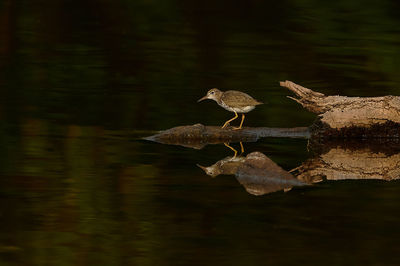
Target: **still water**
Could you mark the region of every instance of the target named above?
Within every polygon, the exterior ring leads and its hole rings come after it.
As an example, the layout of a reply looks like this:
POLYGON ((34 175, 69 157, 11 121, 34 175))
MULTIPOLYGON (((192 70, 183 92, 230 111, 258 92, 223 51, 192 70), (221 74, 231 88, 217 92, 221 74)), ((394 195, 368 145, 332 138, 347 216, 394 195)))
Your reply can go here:
MULTIPOLYGON (((0 153, 0 265, 358 265, 399 265, 400 182, 392 179, 398 178, 399 148, 386 145, 372 149, 367 142, 350 147, 345 143, 326 149, 323 154, 310 150, 307 139, 267 138, 244 144, 244 155, 259 151, 284 171, 298 169, 316 176, 323 175, 325 180, 312 185, 255 196, 235 175, 208 176, 198 165, 209 166, 233 154, 224 144, 208 145, 201 149, 155 143, 142 139, 163 129, 191 124, 221 125, 233 115, 211 102, 196 102, 211 87, 239 89, 266 103, 247 115, 245 126, 285 127, 309 126, 316 117, 285 96, 291 93, 277 83, 287 79, 323 93, 356 96, 400 95, 400 7, 397 1, 382 1, 366 4, 362 1, 337 1, 323 4, 317 1, 248 1, 238 4, 227 1, 66 1, 22 1, 2 0, 0 4, 0 153)), ((240 149, 239 143, 232 143, 233 148, 240 149)))

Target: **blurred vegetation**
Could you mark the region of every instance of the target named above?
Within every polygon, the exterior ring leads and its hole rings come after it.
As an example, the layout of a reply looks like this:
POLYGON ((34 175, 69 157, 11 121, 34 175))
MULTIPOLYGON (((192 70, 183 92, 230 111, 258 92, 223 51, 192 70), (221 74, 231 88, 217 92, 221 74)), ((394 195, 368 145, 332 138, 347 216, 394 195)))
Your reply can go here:
MULTIPOLYGON (((327 257, 337 264, 343 263, 337 252, 346 253, 351 258, 392 262, 397 232, 394 226, 399 220, 386 215, 395 212, 399 189, 382 185, 381 190, 367 188, 354 192, 356 185, 342 185, 335 193, 316 190, 305 195, 291 194, 261 199, 249 198, 232 179, 222 178, 215 182, 193 172, 197 158, 215 161, 227 154, 223 147, 206 148, 203 154, 174 147, 162 147, 131 140, 130 133, 142 130, 157 130, 185 124, 220 124, 232 115, 213 103, 195 103, 211 87, 242 89, 266 104, 248 114, 247 125, 285 127, 309 125, 315 117, 285 97, 289 92, 278 86, 278 81, 288 79, 323 93, 356 96, 400 95, 400 56, 399 49, 400 7, 397 1, 336 1, 328 4, 313 0, 260 1, 252 0, 234 4, 229 1, 84 0, 79 2, 66 0, 2 0, 0 5, 0 144, 2 148, 0 164, 0 256, 4 263, 22 265, 111 265, 207 264, 209 260, 228 265, 253 262, 268 258, 271 263, 291 261, 289 253, 302 261, 314 258, 325 264, 327 257), (331 227, 347 229, 354 238, 342 246, 343 232, 329 231, 331 227), (320 239, 333 239, 332 244, 315 245, 320 239), (322 249, 332 256, 322 257, 322 249)), ((305 157, 304 144, 279 140, 264 147, 279 164, 289 168, 305 157)))
POLYGON ((47 3, 43 1, 14 1, 4 0, 0 8, 1 30, 0 58, 3 115, 11 120, 18 116, 28 115, 67 124, 95 125, 117 129, 159 129, 196 122, 217 124, 231 115, 210 104, 197 105, 196 100, 212 87, 244 89, 256 98, 269 103, 251 114, 254 125, 279 126, 308 125, 314 117, 283 96, 289 93, 278 85, 278 81, 288 79, 325 93, 360 96, 373 96, 385 94, 399 94, 399 67, 400 55, 397 48, 400 41, 399 29, 398 3, 394 1, 370 1, 367 5, 362 1, 340 1, 322 5, 317 1, 282 1, 276 2, 254 1, 233 5, 226 1, 108 1, 84 1, 78 5, 72 1, 58 0, 47 3), (203 110, 216 115, 203 117, 203 110))

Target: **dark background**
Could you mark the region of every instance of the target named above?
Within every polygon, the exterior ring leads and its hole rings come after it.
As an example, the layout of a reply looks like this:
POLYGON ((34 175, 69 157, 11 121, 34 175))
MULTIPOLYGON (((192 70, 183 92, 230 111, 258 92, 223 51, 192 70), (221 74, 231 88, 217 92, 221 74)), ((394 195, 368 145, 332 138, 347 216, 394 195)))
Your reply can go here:
MULTIPOLYGON (((291 1, 238 1, 64 0, 1 0, 0 5, 0 225, 0 257, 5 265, 190 265, 196 264, 240 265, 265 264, 366 265, 395 264, 399 248, 399 202, 400 188, 398 182, 360 181, 327 182, 312 189, 302 189, 258 197, 248 194, 232 176, 209 178, 194 164, 209 165, 231 153, 221 145, 211 145, 200 151, 145 142, 140 139, 159 130, 187 124, 221 125, 233 115, 211 102, 195 102, 211 88, 243 90, 266 104, 258 107, 246 116, 245 126, 289 127, 310 125, 316 117, 285 96, 291 92, 279 86, 279 81, 288 80, 329 95, 367 96, 400 95, 400 7, 398 1, 335 1, 331 2, 295 0, 291 1)), ((288 171, 310 157, 305 140, 269 139, 245 145, 246 152, 261 151, 288 171)))

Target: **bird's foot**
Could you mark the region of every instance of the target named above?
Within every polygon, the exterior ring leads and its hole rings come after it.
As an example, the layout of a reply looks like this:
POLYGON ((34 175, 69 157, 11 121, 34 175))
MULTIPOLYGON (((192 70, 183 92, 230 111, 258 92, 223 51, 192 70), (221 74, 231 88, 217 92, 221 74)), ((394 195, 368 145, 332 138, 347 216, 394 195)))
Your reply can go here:
POLYGON ((241 130, 243 128, 241 127, 233 127, 233 130, 241 130))
POLYGON ((230 125, 229 123, 226 123, 220 128, 223 129, 230 125))

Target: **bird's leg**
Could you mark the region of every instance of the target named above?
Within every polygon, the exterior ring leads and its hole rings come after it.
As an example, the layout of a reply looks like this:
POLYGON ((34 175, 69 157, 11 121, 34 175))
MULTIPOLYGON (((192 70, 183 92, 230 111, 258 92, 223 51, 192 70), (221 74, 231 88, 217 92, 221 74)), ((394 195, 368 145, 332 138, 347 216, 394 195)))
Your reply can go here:
POLYGON ((229 125, 229 123, 237 118, 238 118, 237 112, 233 112, 235 113, 235 117, 234 117, 231 119, 225 122, 223 126, 221 127, 224 128, 228 125, 229 125))
POLYGON ((244 148, 242 142, 240 142, 241 150, 241 154, 243 154, 244 150, 244 148))
POLYGON ((234 155, 232 159, 235 159, 237 155, 237 151, 227 143, 224 143, 224 145, 233 151, 234 151, 234 155))
POLYGON ((245 118, 245 116, 242 112, 242 119, 239 127, 234 128, 234 130, 238 130, 241 129, 245 118))

